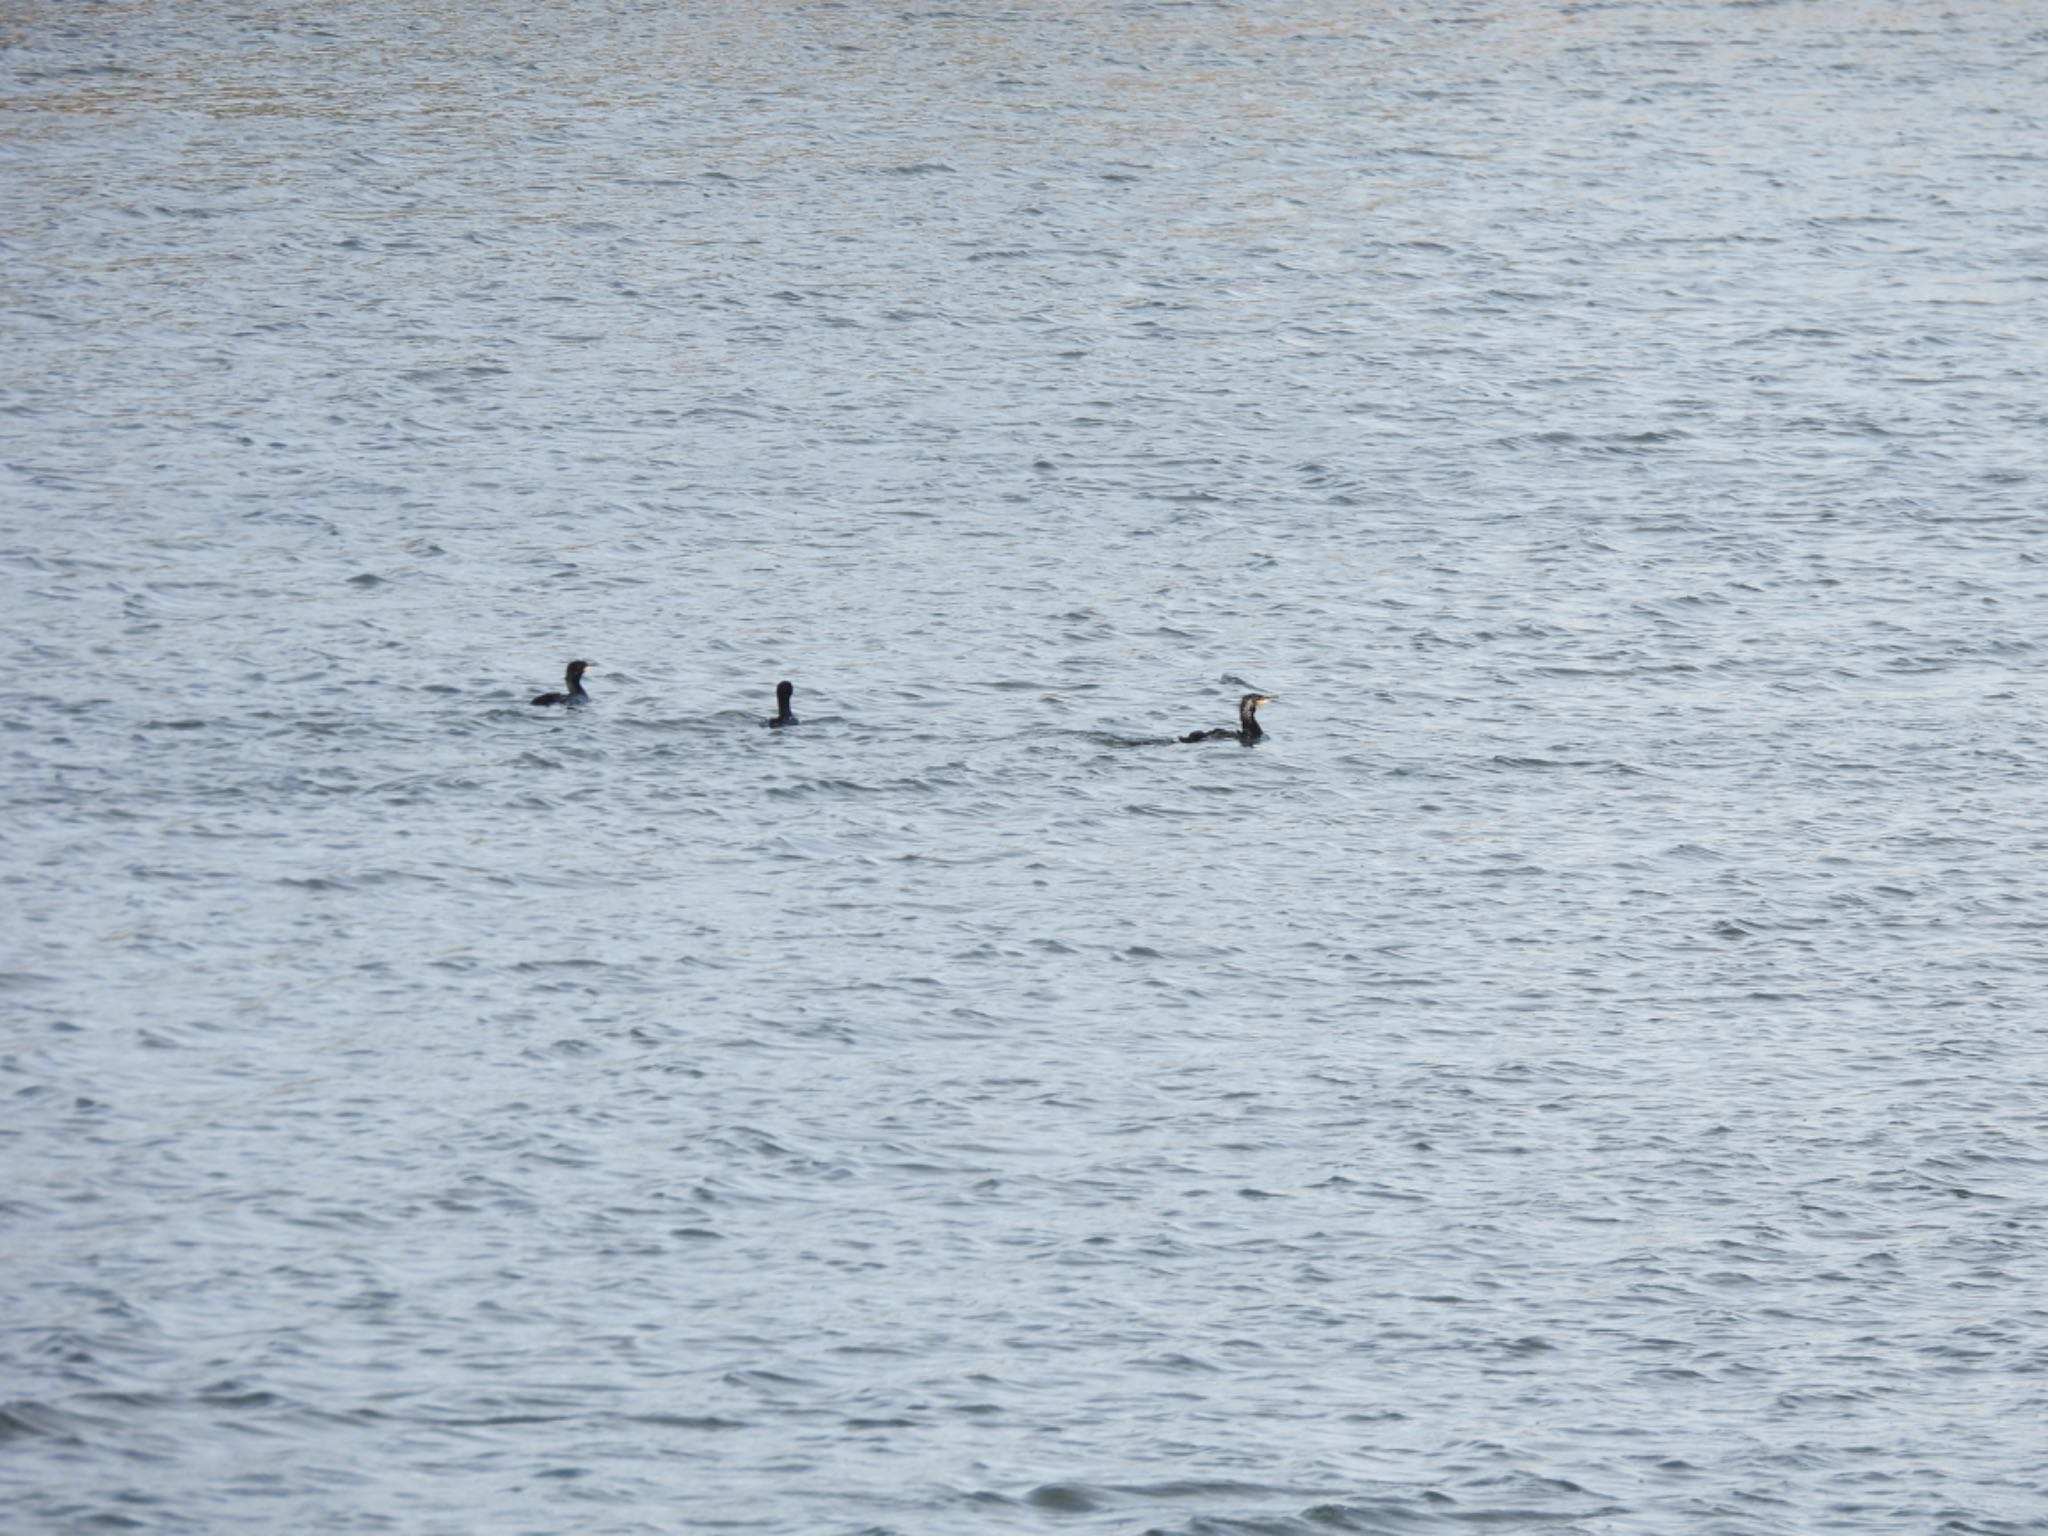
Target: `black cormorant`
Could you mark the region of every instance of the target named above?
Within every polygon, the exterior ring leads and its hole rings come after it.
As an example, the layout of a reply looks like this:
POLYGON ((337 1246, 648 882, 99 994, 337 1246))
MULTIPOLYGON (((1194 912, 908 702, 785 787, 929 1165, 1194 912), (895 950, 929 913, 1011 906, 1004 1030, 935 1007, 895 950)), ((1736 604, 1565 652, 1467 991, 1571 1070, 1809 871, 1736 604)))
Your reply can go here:
POLYGON ((1273 697, 1255 693, 1247 693, 1241 697, 1238 708, 1239 728, 1235 730, 1221 728, 1192 732, 1177 739, 1182 743, 1230 739, 1249 746, 1265 735, 1256 718, 1256 711, 1262 704, 1273 701, 1273 697))
POLYGON ((588 697, 582 683, 582 675, 592 665, 585 660, 573 660, 568 663, 565 674, 566 692, 548 692, 535 696, 530 703, 535 706, 580 705, 586 702, 588 697))
POLYGON ((776 690, 778 714, 766 722, 768 727, 773 728, 797 725, 800 721, 791 711, 791 700, 794 692, 792 682, 785 680, 778 683, 776 690))

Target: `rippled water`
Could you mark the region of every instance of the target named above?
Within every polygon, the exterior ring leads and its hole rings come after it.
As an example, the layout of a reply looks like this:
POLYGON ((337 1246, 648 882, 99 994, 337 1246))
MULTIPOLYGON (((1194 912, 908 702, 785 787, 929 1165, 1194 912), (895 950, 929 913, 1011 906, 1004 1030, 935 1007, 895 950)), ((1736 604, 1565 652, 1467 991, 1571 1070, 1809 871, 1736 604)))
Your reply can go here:
POLYGON ((2017 3, 1279 3, 308 5, 26 4, 1 23, 0 565, 15 686, 0 717, 6 941, 0 1166, 0 1491, 9 1531, 1585 1533, 2048 1531, 2048 1118, 2043 925, 2048 11, 2017 3), (1277 693, 1259 746, 1152 744, 1229 717, 1245 688, 1277 693), (572 654, 596 661, 586 711, 529 709, 572 654), (778 676, 797 680, 800 730, 762 731, 778 676))

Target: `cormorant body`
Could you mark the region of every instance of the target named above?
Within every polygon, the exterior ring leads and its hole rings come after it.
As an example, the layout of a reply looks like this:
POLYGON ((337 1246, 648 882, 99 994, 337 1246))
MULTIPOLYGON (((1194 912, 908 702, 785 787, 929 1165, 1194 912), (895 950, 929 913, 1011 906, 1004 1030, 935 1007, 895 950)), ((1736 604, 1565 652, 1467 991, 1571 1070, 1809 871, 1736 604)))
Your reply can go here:
POLYGON ((792 682, 785 680, 778 683, 776 693, 778 713, 775 717, 767 721, 766 725, 771 728, 777 728, 796 725, 800 723, 798 719, 791 711, 791 700, 794 692, 792 682))
POLYGON ((567 666, 565 673, 566 692, 548 692, 536 696, 530 701, 533 706, 580 705, 587 701, 588 696, 582 685, 582 676, 591 664, 582 660, 572 660, 567 666))
POLYGON ((1256 718, 1256 711, 1262 704, 1273 701, 1271 697, 1255 693, 1247 693, 1241 697, 1238 709, 1239 729, 1218 728, 1193 732, 1178 738, 1179 742, 1188 743, 1215 740, 1236 740, 1248 746, 1259 740, 1265 733, 1256 718))

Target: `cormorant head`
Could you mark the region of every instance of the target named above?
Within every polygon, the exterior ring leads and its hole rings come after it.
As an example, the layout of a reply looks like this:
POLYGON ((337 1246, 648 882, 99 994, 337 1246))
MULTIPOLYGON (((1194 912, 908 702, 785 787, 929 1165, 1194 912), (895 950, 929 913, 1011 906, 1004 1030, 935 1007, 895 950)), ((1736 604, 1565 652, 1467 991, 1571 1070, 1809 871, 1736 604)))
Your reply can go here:
POLYGON ((583 673, 593 665, 583 660, 572 660, 568 665, 566 671, 566 678, 572 686, 579 681, 583 673))
POLYGON ((1241 718, 1248 720, 1253 716, 1258 708, 1265 703, 1275 701, 1274 697, 1253 693, 1248 693, 1241 698, 1239 708, 1241 718))
POLYGON ((779 708, 784 712, 788 711, 793 692, 793 682, 785 680, 778 683, 776 690, 776 696, 779 708))

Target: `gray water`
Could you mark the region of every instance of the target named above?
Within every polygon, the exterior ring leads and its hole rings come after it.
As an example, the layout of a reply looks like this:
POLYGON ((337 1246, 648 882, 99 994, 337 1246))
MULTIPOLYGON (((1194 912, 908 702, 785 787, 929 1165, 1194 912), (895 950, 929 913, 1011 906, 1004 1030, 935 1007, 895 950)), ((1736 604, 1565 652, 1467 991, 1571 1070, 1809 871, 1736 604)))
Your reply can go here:
POLYGON ((6 649, 0 1173, 0 1522, 8 1532, 1731 1533, 2048 1531, 2048 1088, 2042 670, 2048 599, 2048 7, 2010 1, 1136 3, 164 4, 17 4, 0 24, 0 548, 6 649), (1275 693, 1258 746, 1158 744, 1229 718, 1245 689, 1275 693), (572 655, 596 662, 584 711, 530 709, 572 655), (762 730, 785 675, 804 725, 762 730))

